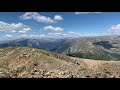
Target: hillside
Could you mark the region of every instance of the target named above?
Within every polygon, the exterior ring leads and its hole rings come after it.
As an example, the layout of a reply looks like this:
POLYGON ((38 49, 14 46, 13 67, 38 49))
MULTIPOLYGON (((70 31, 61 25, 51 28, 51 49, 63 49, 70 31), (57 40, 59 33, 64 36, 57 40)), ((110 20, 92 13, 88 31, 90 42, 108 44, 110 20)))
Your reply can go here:
POLYGON ((109 61, 112 60, 116 60, 116 61, 120 60, 120 37, 118 36, 100 36, 98 37, 84 37, 72 39, 67 40, 67 41, 55 50, 55 52, 68 55, 71 56, 83 58, 88 59, 103 60, 109 61))
POLYGON ((3 78, 3 77, 6 78, 107 78, 120 77, 120 62, 118 61, 100 61, 84 59, 57 54, 58 53, 49 52, 39 49, 32 48, 26 47, 15 47, 13 48, 1 48, 0 51, 0 77, 3 78))

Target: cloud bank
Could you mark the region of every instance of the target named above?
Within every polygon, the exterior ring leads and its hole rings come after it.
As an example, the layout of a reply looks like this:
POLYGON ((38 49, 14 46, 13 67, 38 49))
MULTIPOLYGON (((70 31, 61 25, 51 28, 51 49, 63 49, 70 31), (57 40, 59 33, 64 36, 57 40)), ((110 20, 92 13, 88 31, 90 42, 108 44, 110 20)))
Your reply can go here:
POLYGON ((47 26, 46 26, 42 29, 47 30, 49 30, 57 32, 61 32, 65 30, 64 29, 59 27, 47 26))
POLYGON ((111 34, 115 34, 120 33, 120 24, 116 24, 118 25, 113 25, 106 31, 109 32, 111 34))
POLYGON ((12 32, 13 33, 17 31, 22 32, 27 32, 31 30, 31 28, 27 26, 22 23, 11 23, 11 24, 1 21, 0 22, 0 31, 8 32, 12 32))

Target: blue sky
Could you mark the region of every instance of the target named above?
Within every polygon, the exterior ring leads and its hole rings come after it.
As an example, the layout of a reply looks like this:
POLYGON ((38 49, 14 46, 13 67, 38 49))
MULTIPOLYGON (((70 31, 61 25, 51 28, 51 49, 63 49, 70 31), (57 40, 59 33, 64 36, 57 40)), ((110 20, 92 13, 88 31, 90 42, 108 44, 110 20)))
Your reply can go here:
POLYGON ((9 39, 13 39, 25 37, 32 37, 37 38, 48 37, 52 37, 56 38, 61 37, 69 37, 86 36, 103 35, 120 34, 120 12, 0 12, 0 40, 9 39))

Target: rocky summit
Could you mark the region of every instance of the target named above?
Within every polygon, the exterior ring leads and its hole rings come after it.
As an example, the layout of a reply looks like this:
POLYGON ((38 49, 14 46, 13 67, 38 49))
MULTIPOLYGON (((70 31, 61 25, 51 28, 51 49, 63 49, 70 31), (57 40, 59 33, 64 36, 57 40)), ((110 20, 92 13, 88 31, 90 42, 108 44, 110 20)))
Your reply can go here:
POLYGON ((41 49, 32 48, 28 47, 10 47, 6 48, 1 48, 0 51, 0 78, 119 78, 120 76, 120 61, 103 61, 99 60, 85 59, 63 55, 51 52, 48 52, 41 49))

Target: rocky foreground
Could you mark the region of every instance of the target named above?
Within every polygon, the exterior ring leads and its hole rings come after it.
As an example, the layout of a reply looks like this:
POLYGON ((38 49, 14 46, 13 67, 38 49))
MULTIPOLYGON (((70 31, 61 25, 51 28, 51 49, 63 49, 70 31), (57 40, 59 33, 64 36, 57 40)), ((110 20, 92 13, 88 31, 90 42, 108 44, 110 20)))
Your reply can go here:
POLYGON ((8 48, 0 49, 0 78, 119 78, 120 76, 120 61, 104 61, 96 60, 84 59, 73 57, 57 54, 58 53, 47 52, 43 50, 39 49, 32 48, 26 47, 18 47, 14 48, 8 48))

